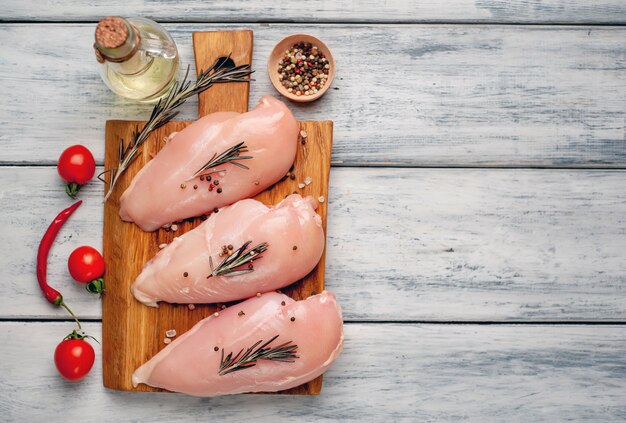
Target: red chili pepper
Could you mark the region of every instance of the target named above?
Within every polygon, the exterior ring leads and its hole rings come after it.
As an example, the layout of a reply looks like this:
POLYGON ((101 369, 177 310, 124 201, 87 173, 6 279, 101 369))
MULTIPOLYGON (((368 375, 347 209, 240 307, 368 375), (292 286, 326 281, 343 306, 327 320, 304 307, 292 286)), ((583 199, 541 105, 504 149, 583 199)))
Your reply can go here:
POLYGON ((52 222, 45 233, 39 245, 37 260, 37 277, 40 288, 44 295, 47 301, 56 306, 62 306, 76 319, 74 315, 64 303, 62 295, 55 289, 48 285, 47 280, 47 260, 51 247, 55 240, 58 233, 63 225, 78 207, 82 204, 82 200, 75 203, 61 212, 57 216, 52 222))

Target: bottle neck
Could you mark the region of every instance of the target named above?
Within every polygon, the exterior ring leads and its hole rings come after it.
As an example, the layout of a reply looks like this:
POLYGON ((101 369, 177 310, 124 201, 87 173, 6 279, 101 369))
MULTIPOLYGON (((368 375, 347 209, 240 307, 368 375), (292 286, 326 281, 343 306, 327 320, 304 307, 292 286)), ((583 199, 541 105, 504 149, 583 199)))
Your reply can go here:
POLYGON ((102 59, 112 62, 121 62, 132 56, 139 47, 141 42, 141 36, 139 30, 126 19, 116 16, 111 16, 103 19, 99 22, 95 32, 95 42, 94 47, 102 59))
POLYGON ((104 60, 115 63, 123 62, 131 58, 136 53, 140 46, 141 40, 140 32, 132 25, 128 21, 123 20, 127 33, 126 39, 124 40, 122 44, 116 47, 108 47, 96 40, 94 47, 99 51, 104 60))
POLYGON ((128 75, 138 74, 144 71, 150 64, 153 59, 141 50, 142 40, 142 35, 140 30, 126 19, 118 17, 112 18, 107 18, 100 22, 96 31, 96 40, 94 46, 97 58, 100 63, 108 62, 109 66, 118 73, 128 75))

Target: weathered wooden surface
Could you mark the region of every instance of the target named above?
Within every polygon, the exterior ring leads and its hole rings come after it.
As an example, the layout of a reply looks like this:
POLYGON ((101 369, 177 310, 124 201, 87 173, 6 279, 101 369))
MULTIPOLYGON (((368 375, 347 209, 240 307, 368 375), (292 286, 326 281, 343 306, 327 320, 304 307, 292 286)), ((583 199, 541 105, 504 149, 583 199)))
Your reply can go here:
POLYGON ((162 21, 193 22, 261 22, 265 21, 300 22, 427 22, 566 23, 626 23, 626 5, 621 0, 602 0, 590 2, 586 0, 451 0, 447 1, 427 0, 416 1, 390 0, 383 2, 375 0, 302 0, 294 1, 268 0, 261 2, 253 2, 242 0, 214 0, 209 3, 199 0, 165 1, 136 0, 131 2, 116 0, 102 2, 95 0, 83 0, 68 2, 61 2, 29 0, 0 0, 1 21, 17 20, 34 21, 96 21, 107 15, 143 16, 162 21))
MULTIPOLYGON (((326 373, 324 393, 319 397, 250 395, 203 399, 174 394, 134 393, 105 390, 100 386, 101 372, 97 365, 86 381, 78 385, 61 382, 51 362, 55 345, 72 327, 71 323, 4 323, 0 325, 0 357, 0 412, 4 421, 140 421, 144 422, 199 421, 311 422, 362 421, 474 421, 478 422, 525 421, 539 422, 572 421, 623 421, 626 417, 626 366, 623 359, 626 346, 626 326, 483 326, 479 325, 347 324, 345 350, 333 367, 326 373)), ((87 330, 99 337, 100 324, 87 324, 87 330)), ((100 347, 96 344, 98 361, 100 347)))
MULTIPOLYGON (((626 46, 626 29, 622 27, 558 27, 408 25, 247 25, 167 24, 180 48, 183 64, 192 63, 190 31, 248 27, 255 30, 254 79, 251 89, 251 106, 264 94, 275 93, 266 74, 266 60, 271 49, 282 36, 296 32, 313 33, 328 43, 337 59, 337 74, 331 90, 320 101, 307 105, 291 105, 298 119, 335 121, 333 160, 344 165, 469 166, 626 166, 625 132, 626 122, 626 46)), ((150 107, 131 104, 109 92, 97 73, 92 47, 94 25, 4 25, 0 26, 3 53, 0 57, 0 88, 12 100, 0 102, 0 141, 3 146, 0 163, 53 164, 65 144, 80 142, 91 148, 102 164, 104 135, 102 122, 107 119, 146 119, 150 107)), ((195 118, 197 108, 194 101, 184 106, 181 119, 195 118)))
MULTIPOLYGON (((36 244, 53 215, 69 204, 53 168, 22 165, 52 166, 63 148, 78 141, 87 145, 103 160, 104 119, 145 119, 150 109, 115 97, 101 83, 92 58, 93 22, 105 14, 140 15, 171 22, 211 22, 167 25, 180 47, 183 63, 191 63, 191 30, 254 29, 256 79, 251 88, 251 104, 273 90, 266 76, 266 58, 275 42, 291 32, 313 33, 329 43, 337 60, 338 74, 331 91, 317 104, 291 107, 299 119, 335 119, 334 163, 344 166, 431 166, 443 169, 332 169, 328 236, 327 287, 336 292, 348 321, 346 350, 326 377, 325 393, 317 398, 250 396, 198 399, 176 395, 125 393, 104 390, 98 361, 92 375, 80 385, 64 384, 52 368, 53 345, 73 327, 70 322, 0 322, 0 421, 102 420, 131 421, 335 421, 340 418, 358 421, 626 421, 625 342, 626 273, 624 171, 455 169, 449 167, 626 167, 626 82, 625 27, 606 24, 626 24, 626 3, 620 0, 404 1, 313 0, 306 2, 219 0, 70 2, 0 0, 1 21, 78 21, 90 24, 0 24, 0 87, 6 98, 0 105, 0 208, 5 237, 0 247, 0 319, 68 318, 40 298, 33 276, 36 244), (520 322, 514 325, 409 323, 413 321, 520 322), (512 26, 499 23, 574 23, 578 26, 512 26), (214 22, 273 22, 284 24, 218 24, 214 22), (590 321, 588 325, 558 325, 558 321, 590 321)), ((71 281, 64 264, 70 251, 79 244, 101 245, 102 187, 93 182, 80 195, 86 201, 60 235, 51 258, 51 283, 59 288, 82 317, 101 318, 100 303, 71 281)), ((196 101, 184 105, 180 119, 196 118, 196 101)), ((99 336, 99 322, 86 326, 99 336)))
MULTIPOLYGON (((507 321, 577 320, 626 321, 626 218, 626 199, 624 195, 625 171, 458 169, 333 168, 331 172, 326 271, 326 287, 337 293, 347 320, 507 321)), ((41 317, 66 317, 65 311, 54 309, 38 295, 34 264, 37 241, 54 215, 70 203, 53 168, 12 167, 0 169, 0 196, 3 200, 3 217, 7 229, 0 253, 0 318, 41 317)), ((86 202, 62 231, 50 261, 50 282, 65 293, 68 303, 83 317, 100 318, 100 303, 71 281, 64 264, 71 250, 81 244, 101 245, 102 209, 102 185, 94 181, 79 194, 86 202)))

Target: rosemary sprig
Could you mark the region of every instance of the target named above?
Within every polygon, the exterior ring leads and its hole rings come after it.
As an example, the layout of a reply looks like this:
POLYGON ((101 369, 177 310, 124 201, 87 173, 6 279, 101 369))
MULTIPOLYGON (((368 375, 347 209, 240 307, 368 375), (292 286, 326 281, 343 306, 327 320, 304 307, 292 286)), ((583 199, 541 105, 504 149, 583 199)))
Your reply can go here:
POLYGON ((261 243, 247 251, 245 251, 251 242, 252 241, 248 241, 224 259, 217 267, 214 267, 212 258, 209 255, 209 262, 212 272, 207 278, 207 279, 213 276, 235 276, 250 273, 255 269, 251 268, 236 270, 238 268, 255 260, 261 258, 259 255, 266 251, 269 246, 267 242, 261 243))
POLYGON ((258 360, 265 360, 283 362, 295 362, 295 358, 299 358, 296 354, 298 346, 294 344, 290 341, 271 348, 267 346, 280 336, 276 335, 267 342, 259 346, 264 341, 260 340, 249 348, 243 354, 243 349, 233 357, 232 351, 224 358, 224 349, 222 349, 221 361, 218 374, 221 376, 237 371, 243 370, 255 366, 258 360))
POLYGON ((241 142, 219 154, 215 153, 212 158, 197 171, 187 181, 191 180, 199 176, 217 172, 219 170, 208 172, 206 171, 226 163, 230 163, 238 167, 248 170, 250 168, 236 161, 239 160, 252 159, 252 156, 242 156, 239 154, 249 152, 244 142, 241 142))
POLYGON ((101 176, 110 172, 108 192, 105 196, 105 201, 109 198, 121 175, 138 156, 139 149, 148 138, 151 132, 167 123, 179 114, 178 108, 190 97, 204 91, 217 83, 234 82, 244 82, 249 81, 248 76, 253 72, 249 64, 231 67, 226 64, 231 61, 218 59, 207 71, 201 70, 195 82, 188 81, 189 65, 182 81, 176 82, 167 97, 156 104, 149 119, 140 131, 136 128, 131 142, 125 145, 124 140, 120 140, 119 149, 119 163, 117 168, 105 170, 97 177, 104 182, 108 182, 101 176))

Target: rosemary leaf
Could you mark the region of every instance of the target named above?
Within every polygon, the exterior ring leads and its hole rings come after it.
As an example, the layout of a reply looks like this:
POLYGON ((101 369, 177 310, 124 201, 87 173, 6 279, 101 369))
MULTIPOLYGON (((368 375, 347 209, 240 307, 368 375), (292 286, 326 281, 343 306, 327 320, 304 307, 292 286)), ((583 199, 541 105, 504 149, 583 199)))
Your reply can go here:
POLYGON ((246 369, 255 366, 259 360, 264 360, 291 363, 296 361, 294 360, 299 358, 296 354, 298 346, 289 341, 274 347, 268 347, 271 343, 279 337, 277 334, 264 344, 262 340, 258 341, 245 351, 242 348, 233 358, 233 351, 224 357, 225 352, 222 348, 220 366, 218 373, 221 376, 234 372, 246 369))
POLYGON ((209 262, 211 269, 211 273, 207 278, 214 276, 236 276, 252 272, 255 269, 241 269, 241 267, 252 262, 252 261, 262 258, 261 254, 267 250, 269 246, 267 242, 263 242, 246 251, 247 247, 252 243, 248 241, 230 255, 226 256, 222 262, 216 267, 214 267, 212 258, 209 256, 209 262))
POLYGON ((241 168, 248 170, 249 168, 242 164, 237 162, 237 160, 241 160, 252 159, 252 156, 241 156, 240 154, 248 151, 247 147, 244 142, 241 142, 219 154, 215 153, 210 160, 206 163, 188 179, 186 181, 191 180, 199 176, 217 172, 218 171, 207 172, 208 170, 227 163, 230 163, 241 168))

